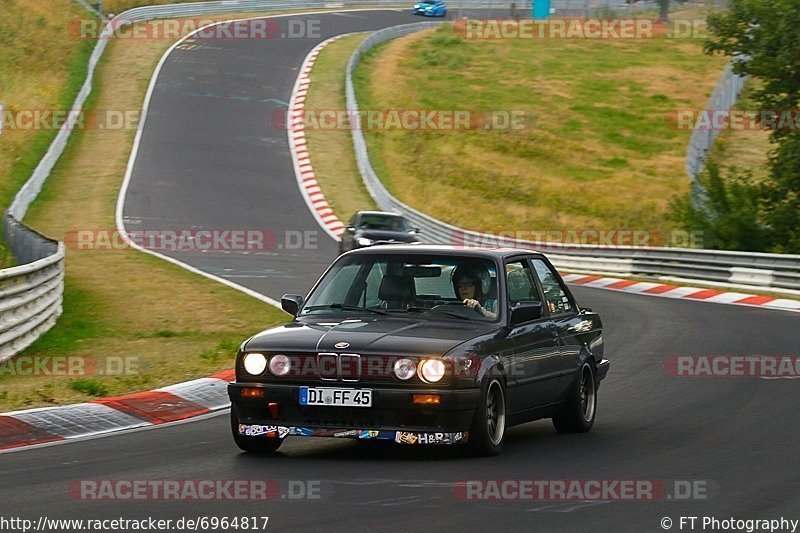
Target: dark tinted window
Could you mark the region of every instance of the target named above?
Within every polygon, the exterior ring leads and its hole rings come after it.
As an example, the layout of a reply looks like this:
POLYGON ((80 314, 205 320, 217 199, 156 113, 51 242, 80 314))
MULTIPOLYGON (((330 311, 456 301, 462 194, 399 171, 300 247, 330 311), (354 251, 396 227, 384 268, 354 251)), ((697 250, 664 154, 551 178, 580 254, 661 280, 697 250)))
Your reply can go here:
POLYGON ((526 300, 534 300, 538 301, 540 298, 530 269, 526 261, 522 261, 507 262, 506 270, 508 298, 510 306, 514 306, 521 301, 526 300))
POLYGON ((559 283, 557 275, 552 271, 548 265, 539 259, 534 259, 533 264, 538 278, 542 286, 548 310, 552 314, 564 313, 573 311, 575 307, 559 283))
POLYGON ((359 224, 359 229, 366 230, 395 231, 409 231, 411 228, 403 217, 399 216, 370 214, 362 214, 359 224))

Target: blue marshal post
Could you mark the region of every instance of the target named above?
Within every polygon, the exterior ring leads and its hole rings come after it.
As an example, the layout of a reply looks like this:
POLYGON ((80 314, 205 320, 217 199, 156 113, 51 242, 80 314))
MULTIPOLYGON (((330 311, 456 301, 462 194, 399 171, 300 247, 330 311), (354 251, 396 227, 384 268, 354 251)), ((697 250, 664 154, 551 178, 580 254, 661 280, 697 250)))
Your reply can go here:
POLYGON ((534 19, 547 19, 550 14, 551 0, 533 0, 533 6, 532 15, 534 19))

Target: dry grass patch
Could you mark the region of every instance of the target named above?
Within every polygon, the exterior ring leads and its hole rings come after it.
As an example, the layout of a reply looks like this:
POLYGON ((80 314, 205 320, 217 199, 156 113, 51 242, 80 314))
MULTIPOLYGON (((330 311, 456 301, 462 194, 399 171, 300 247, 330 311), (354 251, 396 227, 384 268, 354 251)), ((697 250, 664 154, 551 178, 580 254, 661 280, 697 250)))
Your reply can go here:
POLYGON ((669 197, 689 189, 683 161, 690 133, 669 123, 666 116, 678 109, 703 107, 723 68, 725 59, 703 55, 700 40, 653 39, 637 41, 585 41, 461 40, 446 26, 438 30, 418 33, 391 42, 366 56, 354 79, 361 107, 369 109, 467 109, 481 113, 519 110, 525 117, 522 129, 455 131, 365 131, 375 170, 390 190, 404 202, 444 220, 463 227, 494 232, 514 230, 577 228, 592 229, 672 230, 674 225, 667 217, 669 197))
MULTIPOLYGON (((709 161, 723 167, 731 167, 740 171, 751 172, 755 180, 765 180, 768 176, 768 153, 773 147, 769 140, 770 132, 765 130, 747 128, 728 129, 720 133, 709 155, 709 161)), ((752 92, 756 83, 752 80, 748 80, 734 109, 740 112, 746 112, 755 117, 759 106, 752 99, 752 92)))

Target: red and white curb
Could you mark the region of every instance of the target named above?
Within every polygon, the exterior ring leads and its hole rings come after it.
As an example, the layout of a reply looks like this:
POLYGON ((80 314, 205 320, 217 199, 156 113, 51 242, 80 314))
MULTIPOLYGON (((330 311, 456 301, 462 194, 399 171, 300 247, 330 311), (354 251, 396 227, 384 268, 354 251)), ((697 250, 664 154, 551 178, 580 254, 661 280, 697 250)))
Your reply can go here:
POLYGON ((571 284, 652 296, 709 302, 713 303, 741 305, 792 311, 800 311, 800 301, 789 299, 777 298, 711 289, 670 285, 652 282, 642 282, 615 278, 578 274, 566 274, 562 276, 565 282, 571 284))
POLYGON ((64 406, 41 408, 0 414, 0 450, 10 449, 100 435, 117 431, 179 421, 228 408, 230 404, 227 392, 227 384, 234 379, 234 370, 229 370, 211 376, 158 389, 119 397, 104 398, 91 402, 64 406))
POLYGON ((290 149, 293 161, 295 173, 301 193, 312 214, 322 228, 336 240, 340 240, 340 236, 344 231, 345 225, 334 213, 317 182, 307 145, 304 124, 305 103, 309 87, 311 82, 310 73, 320 51, 328 44, 345 36, 345 34, 324 41, 313 48, 303 62, 289 101, 286 124, 290 149))

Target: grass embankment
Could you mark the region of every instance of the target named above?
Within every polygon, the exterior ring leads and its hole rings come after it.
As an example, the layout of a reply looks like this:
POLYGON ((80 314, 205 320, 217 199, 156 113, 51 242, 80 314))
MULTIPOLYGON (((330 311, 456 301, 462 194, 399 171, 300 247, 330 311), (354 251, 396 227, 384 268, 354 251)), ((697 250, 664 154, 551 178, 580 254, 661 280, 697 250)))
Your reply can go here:
MULTIPOLYGON (((350 132, 337 129, 314 130, 306 129, 307 146, 315 169, 315 174, 324 194, 338 216, 345 221, 356 210, 374 208, 374 204, 366 190, 355 166, 350 132)), ((321 51, 311 71, 312 82, 307 94, 306 111, 344 110, 344 78, 341 74, 344 70, 350 55, 364 36, 355 36, 339 40, 328 45, 321 51)), ((793 296, 769 291, 747 290, 748 294, 762 295, 777 298, 793 298, 793 296)), ((753 109, 753 105, 747 100, 745 92, 745 98, 736 105, 741 109, 753 109)), ((691 282, 690 286, 718 290, 719 286, 691 282)), ((728 136, 738 137, 742 133, 738 130, 724 133, 718 141, 728 136)), ((764 152, 755 150, 754 163, 764 156, 764 152)), ((651 278, 628 277, 635 281, 655 281, 651 278)), ((740 160, 738 151, 727 160, 740 160)), ((683 284, 673 280, 668 280, 664 283, 683 284)), ((753 131, 747 131, 746 135, 752 135, 753 131)))
POLYGON ((361 109, 471 110, 480 113, 511 110, 524 112, 524 129, 457 131, 365 130, 372 161, 378 175, 397 198, 436 217, 459 226, 487 231, 587 229, 598 230, 672 230, 674 224, 667 219, 669 197, 689 189, 683 163, 690 130, 680 129, 668 117, 680 109, 702 109, 724 66, 725 59, 703 55, 700 40, 659 38, 635 40, 463 40, 449 27, 418 33, 391 42, 366 55, 354 79, 361 109))
MULTIPOLYGON (((63 315, 55 327, 21 355, 0 367, 0 411, 91 400, 98 396, 121 394, 160 387, 231 368, 237 345, 249 335, 288 318, 283 312, 234 290, 146 254, 130 250, 102 250, 90 251, 70 249, 68 253, 63 315), (29 356, 78 356, 96 362, 103 369, 106 356, 134 357, 135 371, 130 375, 101 375, 55 377, 46 375, 13 375, 29 367, 14 364, 29 356)), ((76 130, 66 151, 25 221, 53 238, 63 239, 71 229, 115 229, 114 210, 136 128, 76 130)), ((88 110, 140 110, 152 72, 164 51, 173 43, 167 40, 120 39, 111 43, 95 76, 95 87, 88 110)))
MULTIPOLYGON (((47 122, 36 124, 30 121, 14 119, 21 113, 37 112, 42 117, 49 110, 69 109, 84 80, 88 58, 94 45, 92 39, 78 39, 71 32, 73 22, 87 15, 83 8, 68 0, 10 0, 3 3, 0 12, 0 102, 4 107, 4 122, 0 142, 0 209, 5 210, 22 184, 27 180, 57 133, 57 128, 48 126, 47 122)), ((0 240, 0 268, 12 265, 14 260, 0 240)))
MULTIPOLYGON (((339 218, 346 222, 355 211, 367 209, 376 209, 374 202, 368 193, 356 165, 353 149, 351 133, 347 127, 312 127, 323 122, 307 120, 305 131, 309 155, 313 163, 316 179, 332 208, 339 218)), ((335 111, 341 116, 346 108, 344 70, 351 54, 367 35, 367 33, 345 37, 327 45, 319 54, 314 64, 311 75, 311 84, 307 96, 305 109, 308 114, 318 116, 322 112, 335 111)))
MULTIPOLYGON (((753 179, 760 181, 766 178, 768 174, 768 153, 772 147, 769 141, 770 132, 753 126, 754 120, 741 120, 738 126, 728 128, 719 134, 709 154, 708 161, 724 168, 729 168, 752 173, 753 179)), ((751 79, 746 84, 734 108, 738 112, 737 116, 743 119, 744 115, 755 117, 756 111, 760 106, 752 99, 753 83, 751 79)))

